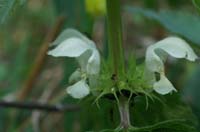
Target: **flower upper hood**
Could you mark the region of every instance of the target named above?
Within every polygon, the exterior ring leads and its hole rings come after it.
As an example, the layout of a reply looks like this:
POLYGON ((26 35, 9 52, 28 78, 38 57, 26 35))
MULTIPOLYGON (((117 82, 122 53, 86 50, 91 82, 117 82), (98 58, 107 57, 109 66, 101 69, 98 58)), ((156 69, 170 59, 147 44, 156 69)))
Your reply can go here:
POLYGON ((48 52, 48 55, 51 55, 55 57, 73 57, 77 58, 82 70, 89 74, 97 74, 99 73, 100 65, 100 56, 98 51, 93 41, 90 40, 84 36, 80 33, 75 30, 71 29, 68 29, 61 33, 60 37, 57 38, 53 44, 54 45, 58 45, 56 48, 48 52))

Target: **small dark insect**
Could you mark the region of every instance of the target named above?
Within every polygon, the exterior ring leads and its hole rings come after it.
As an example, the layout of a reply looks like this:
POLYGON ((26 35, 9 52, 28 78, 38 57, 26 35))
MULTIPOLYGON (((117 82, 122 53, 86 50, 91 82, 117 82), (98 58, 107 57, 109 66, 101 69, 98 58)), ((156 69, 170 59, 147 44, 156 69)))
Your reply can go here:
POLYGON ((117 80, 117 75, 116 74, 112 74, 111 79, 112 80, 114 81, 117 80))

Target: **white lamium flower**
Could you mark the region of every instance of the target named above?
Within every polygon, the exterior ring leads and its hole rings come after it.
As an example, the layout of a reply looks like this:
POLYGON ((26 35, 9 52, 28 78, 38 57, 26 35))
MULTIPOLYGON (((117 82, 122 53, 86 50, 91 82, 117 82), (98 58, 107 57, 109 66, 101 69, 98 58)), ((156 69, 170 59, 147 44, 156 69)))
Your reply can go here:
POLYGON ((55 57, 72 57, 76 58, 79 63, 80 67, 80 69, 74 72, 70 78, 70 81, 76 80, 75 84, 67 88, 67 93, 71 95, 72 97, 77 98, 82 98, 88 95, 90 90, 88 85, 86 82, 86 78, 91 76, 95 76, 98 75, 100 68, 100 56, 94 42, 90 40, 79 32, 73 29, 68 29, 61 33, 61 34, 53 43, 52 45, 58 46, 54 49, 48 52, 48 55, 51 55, 55 57), (81 79, 78 81, 77 83, 77 79, 81 79))
POLYGON ((197 56, 187 42, 180 38, 176 37, 169 37, 165 39, 158 42, 153 45, 152 45, 147 48, 145 62, 146 68, 146 72, 148 76, 148 79, 151 78, 150 81, 154 80, 153 85, 154 90, 158 93, 164 95, 176 90, 169 80, 165 77, 164 67, 164 63, 162 62, 166 60, 167 55, 169 55, 176 58, 184 58, 190 61, 194 61, 198 58, 197 56), (155 77, 155 73, 159 73, 160 75, 160 80, 156 81, 155 77))

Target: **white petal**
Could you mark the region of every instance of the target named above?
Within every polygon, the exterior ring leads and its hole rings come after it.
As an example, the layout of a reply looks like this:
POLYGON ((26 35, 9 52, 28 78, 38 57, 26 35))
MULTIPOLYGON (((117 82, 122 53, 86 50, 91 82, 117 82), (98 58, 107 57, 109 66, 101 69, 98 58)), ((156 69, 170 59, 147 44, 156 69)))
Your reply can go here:
POLYGON ((98 74, 93 74, 88 76, 89 81, 89 85, 91 89, 94 88, 96 89, 99 85, 99 78, 98 80, 99 76, 98 74))
POLYGON ((86 43, 82 40, 78 38, 70 38, 68 39, 67 39, 60 44, 54 49, 48 52, 48 55, 51 55, 55 57, 64 57, 62 56, 71 57, 77 57, 79 56, 89 49, 91 49, 91 46, 86 43))
POLYGON ((86 43, 94 47, 95 47, 93 41, 92 41, 78 31, 74 29, 67 29, 63 31, 52 44, 53 45, 58 45, 64 41, 64 40, 75 37, 76 38, 78 38, 82 40, 86 43))
POLYGON ((160 57, 155 53, 154 48, 153 46, 149 46, 146 52, 145 63, 147 71, 150 70, 148 71, 155 72, 159 72, 164 71, 164 65, 160 57))
POLYGON ((147 85, 151 85, 152 86, 156 81, 155 73, 149 70, 145 69, 144 74, 144 78, 147 84, 147 85))
POLYGON ((48 52, 48 55, 51 55, 55 57, 76 57, 80 65, 82 71, 87 73, 88 74, 95 74, 99 73, 100 65, 100 56, 98 50, 97 50, 94 42, 90 40, 79 32, 75 30, 71 29, 67 29, 54 41, 53 45, 58 45, 56 48, 48 52))
POLYGON ((167 94, 173 91, 177 91, 176 90, 169 80, 163 75, 161 73, 160 78, 160 80, 159 81, 154 83, 153 87, 156 92, 163 95, 167 94))
POLYGON ((81 68, 81 71, 86 72, 87 71, 87 67, 88 61, 92 54, 92 50, 87 50, 89 51, 84 52, 82 55, 77 58, 77 60, 81 68))
POLYGON ((78 82, 73 85, 68 87, 66 91, 67 91, 67 93, 71 95, 73 98, 80 99, 86 96, 90 93, 89 87, 84 80, 82 80, 78 82))
POLYGON ((172 56, 176 58, 186 58, 187 60, 194 61, 198 58, 197 56, 189 45, 183 40, 177 37, 169 37, 165 39, 160 41, 155 44, 148 47, 146 54, 146 61, 145 59, 146 67, 147 69, 154 72, 164 72, 164 66, 162 58, 167 54, 165 53, 167 53, 172 56))
POLYGON ((170 55, 176 58, 186 58, 187 60, 194 61, 198 58, 197 56, 187 42, 182 39, 181 39, 177 37, 169 37, 165 39, 161 41, 160 41, 154 45, 156 50, 157 48, 158 50, 158 48, 163 50, 169 54, 170 55))
POLYGON ((100 70, 100 56, 98 51, 94 49, 92 54, 88 61, 87 68, 87 73, 92 75, 93 74, 98 74, 100 70))

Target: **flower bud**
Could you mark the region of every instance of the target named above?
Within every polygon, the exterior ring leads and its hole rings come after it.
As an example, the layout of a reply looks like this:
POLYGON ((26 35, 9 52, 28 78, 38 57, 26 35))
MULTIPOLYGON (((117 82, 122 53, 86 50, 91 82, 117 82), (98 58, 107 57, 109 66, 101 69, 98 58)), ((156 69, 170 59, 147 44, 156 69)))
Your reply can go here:
POLYGON ((93 16, 96 17, 105 15, 106 11, 106 0, 85 0, 86 11, 93 16))

